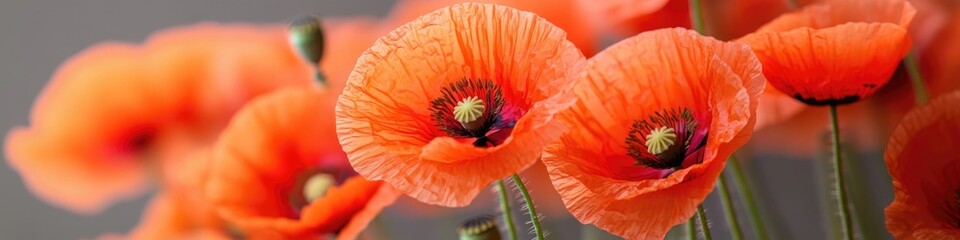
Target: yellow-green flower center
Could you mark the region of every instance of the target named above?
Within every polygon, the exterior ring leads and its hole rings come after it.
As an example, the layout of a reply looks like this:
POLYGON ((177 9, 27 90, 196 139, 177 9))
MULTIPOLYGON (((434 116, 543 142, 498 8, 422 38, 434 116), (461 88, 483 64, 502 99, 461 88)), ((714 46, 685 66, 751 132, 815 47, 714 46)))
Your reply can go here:
POLYGON ((309 203, 325 195, 329 188, 333 186, 336 182, 335 178, 332 175, 323 173, 317 173, 310 177, 305 183, 303 188, 303 192, 304 196, 309 203))
POLYGON ((649 153, 654 154, 658 154, 662 153, 674 145, 677 136, 675 131, 673 128, 669 128, 663 125, 662 127, 655 129, 645 136, 647 149, 649 153))
POLYGON ((475 129, 481 126, 483 122, 481 118, 485 109, 484 102, 479 97, 471 96, 472 97, 467 97, 458 102, 453 111, 454 118, 463 125, 466 129, 475 129))

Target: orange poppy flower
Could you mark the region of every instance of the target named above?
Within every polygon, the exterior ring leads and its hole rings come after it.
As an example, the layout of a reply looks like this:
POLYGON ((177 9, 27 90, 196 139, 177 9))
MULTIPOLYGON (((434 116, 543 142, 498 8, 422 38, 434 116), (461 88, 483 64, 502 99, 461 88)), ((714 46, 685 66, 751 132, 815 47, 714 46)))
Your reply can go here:
MULTIPOLYGON (((597 38, 586 19, 586 14, 577 0, 563 0, 551 1, 547 3, 543 2, 523 0, 478 0, 472 2, 496 4, 531 12, 540 16, 567 32, 567 38, 587 56, 593 55, 597 51, 598 43, 597 38)), ((422 15, 443 7, 462 2, 461 0, 401 0, 396 3, 394 8, 384 21, 387 28, 393 29, 422 15)))
POLYGON ((546 149, 543 159, 555 187, 562 197, 567 209, 582 223, 591 224, 627 239, 662 239, 671 226, 687 221, 697 207, 711 191, 729 156, 750 138, 756 117, 754 113, 765 82, 759 61, 745 44, 728 43, 701 36, 691 30, 675 28, 646 32, 617 43, 587 61, 585 79, 574 88, 579 101, 572 107, 560 114, 559 118, 567 125, 580 126, 546 149))
POLYGON ((383 180, 410 196, 427 203, 445 206, 465 206, 489 183, 527 168, 536 161, 545 145, 565 132, 566 128, 552 117, 573 103, 572 84, 579 73, 585 57, 566 38, 562 30, 536 15, 507 7, 487 4, 468 3, 456 5, 433 12, 403 26, 383 37, 361 56, 338 103, 337 122, 340 141, 354 168, 362 175, 373 180, 383 180))
POLYGON ((336 97, 334 92, 303 88, 281 90, 253 101, 240 111, 223 133, 215 146, 213 164, 206 188, 206 197, 220 215, 239 228, 245 235, 255 239, 270 238, 288 238, 298 239, 316 237, 320 234, 338 233, 338 239, 352 239, 386 206, 392 203, 400 194, 381 182, 369 181, 357 175, 350 167, 345 155, 336 141, 336 129, 333 115, 336 97))
POLYGON ((56 73, 36 102, 31 117, 30 128, 14 128, 7 137, 5 150, 9 164, 20 173, 28 187, 43 200, 75 211, 89 213, 98 211, 113 201, 137 194, 146 186, 146 167, 152 160, 181 158, 184 152, 210 142, 232 114, 248 99, 281 86, 306 86, 311 84, 310 68, 289 49, 284 26, 268 26, 200 24, 161 31, 155 34, 142 46, 116 43, 105 43, 90 48, 67 61, 56 73))
POLYGON ((751 46, 763 64, 764 73, 772 86, 784 93, 810 105, 842 104, 849 103, 868 97, 887 82, 901 59, 909 51, 911 44, 907 28, 915 13, 914 7, 902 0, 830 0, 825 2, 808 6, 799 11, 783 15, 762 27, 755 33, 745 36, 739 40, 751 46))
POLYGON ((955 92, 936 99, 928 105, 910 111, 893 133, 884 156, 889 171, 894 180, 895 200, 885 209, 887 229, 898 239, 953 239, 960 238, 960 176, 960 158, 956 158, 956 150, 960 145, 960 108, 955 107, 960 103, 960 92, 955 92))

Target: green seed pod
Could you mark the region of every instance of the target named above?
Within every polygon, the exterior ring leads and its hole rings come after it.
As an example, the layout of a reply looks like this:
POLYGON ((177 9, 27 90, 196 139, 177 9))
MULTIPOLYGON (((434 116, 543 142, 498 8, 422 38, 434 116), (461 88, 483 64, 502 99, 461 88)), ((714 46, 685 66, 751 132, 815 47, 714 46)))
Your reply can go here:
POLYGON ((458 226, 457 230, 460 240, 501 240, 501 236, 496 224, 496 220, 494 216, 490 215, 481 215, 476 217, 469 219, 458 226))
POLYGON ((302 58, 312 64, 318 64, 323 56, 325 46, 324 45, 324 35, 320 20, 316 17, 312 16, 304 16, 292 21, 288 29, 289 39, 293 47, 298 51, 302 58))

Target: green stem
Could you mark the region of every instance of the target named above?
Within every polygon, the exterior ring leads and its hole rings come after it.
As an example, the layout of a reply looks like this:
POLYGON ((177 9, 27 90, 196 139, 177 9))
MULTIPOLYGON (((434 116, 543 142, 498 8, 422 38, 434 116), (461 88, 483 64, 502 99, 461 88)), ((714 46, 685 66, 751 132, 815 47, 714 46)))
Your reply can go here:
POLYGON ((507 190, 505 184, 503 180, 499 180, 497 184, 497 189, 499 194, 500 202, 500 206, 502 211, 504 222, 508 228, 509 239, 513 240, 517 240, 518 237, 515 225, 513 221, 511 209, 509 204, 510 200, 507 194, 507 190))
POLYGON ((928 101, 928 95, 926 87, 923 80, 922 74, 918 66, 916 54, 915 52, 910 52, 903 60, 903 64, 904 64, 908 73, 909 73, 915 94, 915 97, 917 105, 925 105, 928 101))
POLYGON ((841 145, 839 137, 839 130, 836 104, 830 104, 830 113, 832 129, 833 145, 833 160, 835 187, 837 191, 837 201, 843 233, 844 239, 849 240, 854 239, 854 234, 851 222, 843 175, 841 145))
POLYGON ((690 10, 691 22, 693 26, 694 30, 701 34, 705 34, 704 31, 704 27, 703 20, 700 8, 700 0, 690 0, 690 10))
POLYGON ((544 240, 544 234, 539 220, 539 216, 535 208, 534 204, 530 195, 521 178, 517 174, 513 174, 512 177, 518 189, 523 197, 532 223, 538 240, 544 240))
POLYGON ((750 217, 753 227, 753 231, 756 238, 762 240, 768 239, 765 225, 751 187, 747 182, 745 174, 740 165, 739 160, 734 156, 732 154, 728 161, 729 169, 732 173, 741 199, 747 207, 747 211, 750 217))
POLYGON ((695 216, 691 216, 691 218, 687 221, 685 225, 686 227, 686 235, 688 240, 697 240, 697 236, 696 233, 694 220, 695 216))
POLYGON ((726 220, 734 239, 737 240, 743 240, 743 234, 740 228, 733 202, 729 192, 728 185, 727 181, 725 177, 726 173, 722 173, 718 180, 717 185, 720 191, 721 201, 725 215, 726 220))
POLYGON ((705 211, 702 205, 698 205, 697 210, 697 214, 699 221, 700 226, 705 240, 712 240, 712 235, 709 227, 707 218, 705 214, 705 211))

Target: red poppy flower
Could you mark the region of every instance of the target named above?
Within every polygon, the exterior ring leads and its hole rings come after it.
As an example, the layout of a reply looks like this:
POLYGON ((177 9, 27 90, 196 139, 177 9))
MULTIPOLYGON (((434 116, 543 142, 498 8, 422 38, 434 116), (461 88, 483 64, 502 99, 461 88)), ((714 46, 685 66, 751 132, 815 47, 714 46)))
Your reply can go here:
POLYGON ((585 79, 575 86, 578 103, 560 114, 558 118, 568 125, 577 126, 558 143, 547 147, 543 159, 555 187, 562 197, 567 209, 582 223, 593 224, 602 229, 628 239, 662 239, 671 226, 687 221, 714 186, 715 181, 725 165, 726 158, 750 138, 756 119, 754 112, 765 82, 759 61, 745 44, 720 42, 685 29, 664 29, 643 33, 615 44, 587 61, 585 79))
POLYGON ((338 233, 338 239, 352 239, 386 206, 392 203, 399 195, 392 188, 380 182, 370 181, 356 175, 347 162, 345 154, 337 143, 333 114, 336 96, 332 91, 322 92, 316 89, 285 89, 255 100, 237 114, 215 145, 213 164, 206 188, 206 197, 220 215, 239 228, 244 235, 255 239, 266 238, 312 238, 324 234, 338 233))
POLYGON ((762 27, 758 31, 739 40, 751 46, 763 64, 764 73, 772 85, 780 91, 805 103, 813 105, 840 104, 850 103, 868 97, 887 82, 901 59, 909 51, 911 44, 907 28, 916 10, 908 3, 902 0, 831 0, 823 3, 810 5, 797 12, 785 14, 762 27))
POLYGON ((889 171, 894 180, 895 200, 885 209, 887 228, 896 239, 953 239, 960 238, 960 158, 956 158, 956 150, 960 145, 960 108, 955 107, 960 103, 960 92, 954 92, 937 99, 929 104, 912 111, 906 116, 893 133, 884 156, 889 171))
POLYGON ((14 128, 7 137, 5 150, 10 165, 20 173, 28 187, 40 198, 75 211, 90 213, 97 211, 119 198, 129 197, 141 191, 146 184, 146 167, 161 159, 179 159, 186 153, 211 141, 222 126, 243 103, 254 96, 282 86, 308 86, 311 82, 310 67, 302 62, 289 48, 284 27, 277 26, 265 27, 238 25, 199 24, 162 31, 155 34, 142 46, 114 43, 99 44, 68 60, 56 73, 36 102, 30 120, 30 128, 14 128))
POLYGON ((584 57, 566 38, 562 30, 533 14, 502 6, 468 3, 437 10, 401 27, 382 38, 361 56, 338 103, 337 122, 340 141, 354 168, 362 175, 373 180, 383 180, 420 201, 445 206, 465 206, 490 182, 520 171, 534 163, 545 145, 563 133, 566 127, 553 120, 554 114, 572 104, 574 100, 571 93, 572 84, 579 73, 584 57))

